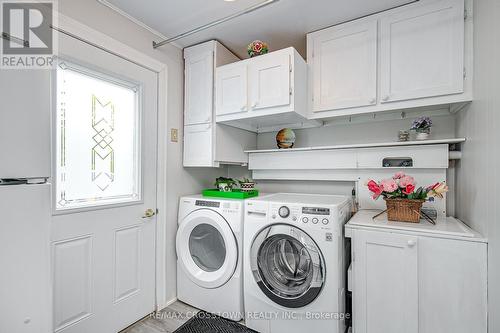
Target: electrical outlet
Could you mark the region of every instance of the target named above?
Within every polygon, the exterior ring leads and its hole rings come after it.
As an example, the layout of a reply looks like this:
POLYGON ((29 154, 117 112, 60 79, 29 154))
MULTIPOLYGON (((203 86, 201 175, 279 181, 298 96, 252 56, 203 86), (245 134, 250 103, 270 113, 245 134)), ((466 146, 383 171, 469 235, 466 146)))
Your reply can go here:
POLYGON ((171 142, 178 142, 178 129, 174 128, 172 128, 171 131, 171 142))

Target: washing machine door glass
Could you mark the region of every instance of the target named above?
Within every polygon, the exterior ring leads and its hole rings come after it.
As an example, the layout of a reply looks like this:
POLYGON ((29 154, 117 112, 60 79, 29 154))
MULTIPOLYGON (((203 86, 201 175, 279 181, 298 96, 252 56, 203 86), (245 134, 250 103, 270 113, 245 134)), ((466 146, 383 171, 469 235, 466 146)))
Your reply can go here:
POLYGON ((176 246, 178 263, 189 279, 198 285, 205 288, 216 288, 225 284, 233 275, 238 263, 238 246, 233 232, 227 221, 218 213, 209 209, 199 209, 191 213, 184 218, 179 225, 176 240, 176 246))
POLYGON ((324 258, 318 246, 310 236, 300 229, 290 225, 282 224, 276 224, 263 229, 257 236, 252 244, 250 261, 254 277, 261 290, 274 302, 284 307, 293 308, 302 307, 312 302, 320 293, 324 284, 325 272, 324 258))
POLYGON ((192 258, 198 267, 207 272, 214 272, 221 268, 225 260, 226 254, 226 249, 223 237, 219 231, 214 227, 212 225, 203 223, 196 226, 191 232, 189 239, 189 250, 192 258))

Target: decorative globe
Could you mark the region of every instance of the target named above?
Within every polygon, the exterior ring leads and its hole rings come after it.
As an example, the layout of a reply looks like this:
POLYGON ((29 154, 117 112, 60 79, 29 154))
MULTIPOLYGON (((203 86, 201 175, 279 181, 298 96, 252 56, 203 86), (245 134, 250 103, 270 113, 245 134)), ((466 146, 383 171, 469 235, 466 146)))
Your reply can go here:
POLYGON ((293 130, 288 128, 284 128, 277 133, 276 138, 278 148, 283 149, 285 149, 292 148, 295 142, 296 138, 296 136, 293 130))

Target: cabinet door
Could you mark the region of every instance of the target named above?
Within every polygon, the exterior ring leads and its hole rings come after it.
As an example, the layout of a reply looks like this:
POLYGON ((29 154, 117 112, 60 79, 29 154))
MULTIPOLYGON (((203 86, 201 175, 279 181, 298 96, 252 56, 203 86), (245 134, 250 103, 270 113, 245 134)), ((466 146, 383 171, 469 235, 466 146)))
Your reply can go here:
POLYGON ((239 64, 234 66, 226 66, 217 68, 216 73, 216 115, 223 115, 242 112, 247 112, 247 66, 244 64, 239 64))
POLYGON ((418 333, 418 304, 417 237, 380 232, 364 231, 356 230, 353 237, 354 255, 354 273, 353 306, 354 332, 359 333, 418 333))
POLYGON ((290 55, 287 53, 279 53, 262 56, 254 59, 249 63, 249 81, 248 79, 250 98, 250 106, 251 110, 257 110, 267 108, 290 105, 290 99, 291 89, 290 82, 290 55))
POLYGON ((371 105, 376 104, 377 100, 377 20, 372 20, 348 23, 322 31, 312 36, 312 76, 313 112, 371 105))
POLYGON ((213 129, 212 124, 203 124, 199 125, 184 126, 184 167, 212 167, 214 163, 213 158, 213 129))
POLYGON ((464 0, 442 0, 427 4, 419 5, 383 18, 381 22, 381 96, 382 102, 389 102, 460 93, 463 93, 464 67, 464 0))
POLYGON ((211 122, 212 118, 213 104, 213 88, 214 66, 213 52, 203 52, 201 54, 190 56, 185 59, 185 125, 191 125, 211 122))
POLYGON ((51 76, 50 70, 0 70, 0 99, 2 104, 0 108, 0 149, 2 156, 0 166, 0 178, 48 178, 50 174, 50 148, 51 76))
POLYGON ((419 237, 419 300, 420 306, 419 333, 449 332, 458 333, 487 333, 487 245, 484 243, 425 237, 419 237))

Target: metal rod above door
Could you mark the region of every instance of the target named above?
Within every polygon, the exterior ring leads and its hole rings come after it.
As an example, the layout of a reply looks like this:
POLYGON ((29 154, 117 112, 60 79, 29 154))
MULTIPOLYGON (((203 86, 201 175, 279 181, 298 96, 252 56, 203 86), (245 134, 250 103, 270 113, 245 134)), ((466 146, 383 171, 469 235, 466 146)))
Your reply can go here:
POLYGON ((217 20, 188 31, 178 35, 159 42, 153 41, 153 48, 155 49, 164 45, 180 39, 191 35, 205 30, 223 23, 241 16, 245 15, 272 4, 276 3, 281 0, 267 0, 263 2, 250 7, 246 9, 236 13, 217 20))

